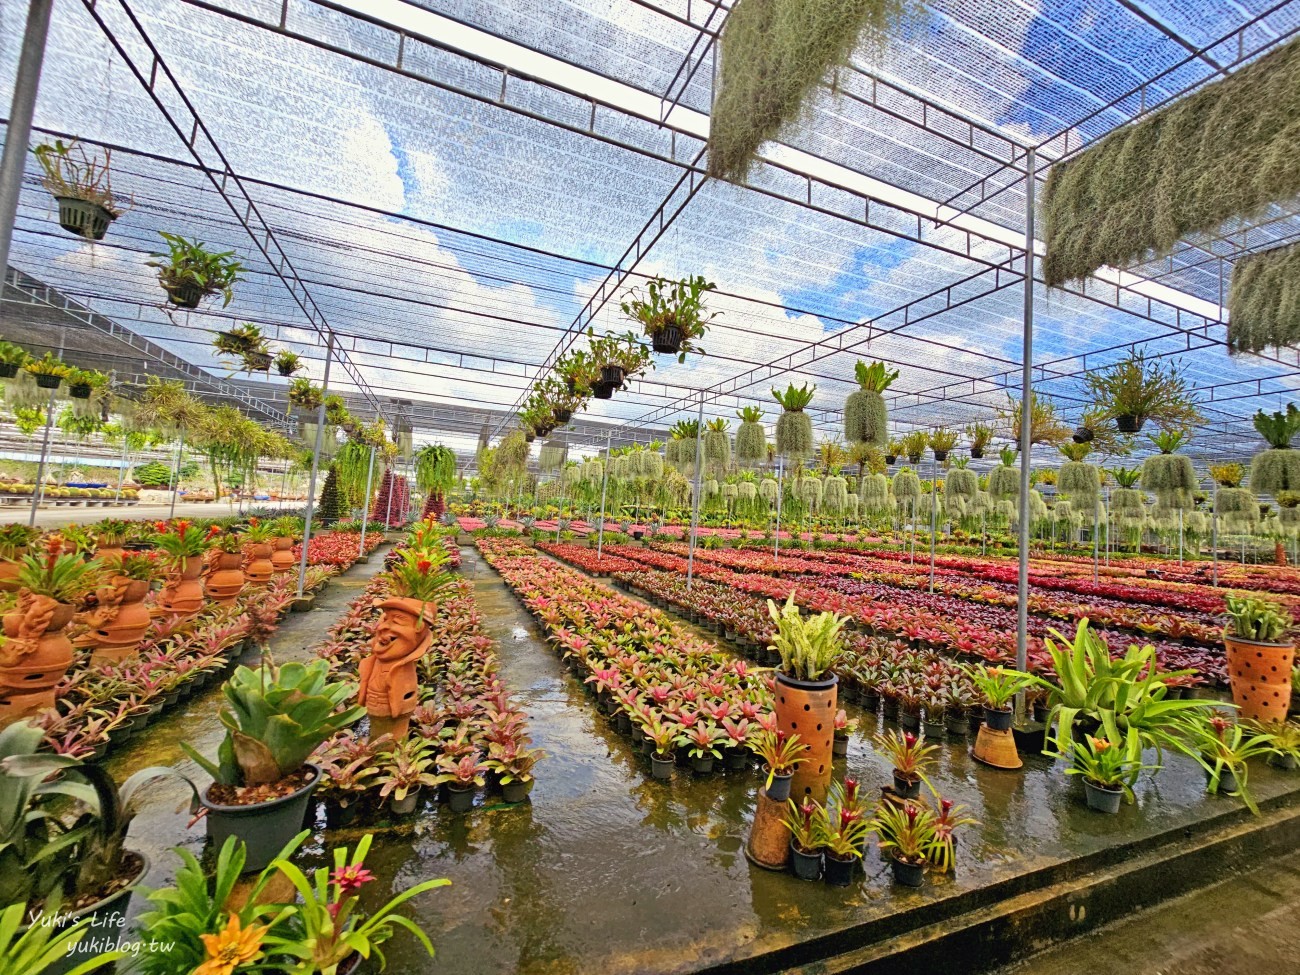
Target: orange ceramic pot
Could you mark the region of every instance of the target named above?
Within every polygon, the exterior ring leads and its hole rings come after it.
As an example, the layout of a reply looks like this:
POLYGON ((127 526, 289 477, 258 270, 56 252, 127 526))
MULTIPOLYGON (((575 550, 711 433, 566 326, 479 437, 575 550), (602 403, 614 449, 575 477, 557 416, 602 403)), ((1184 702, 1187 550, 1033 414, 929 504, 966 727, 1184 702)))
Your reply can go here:
POLYGON ((1291 675, 1295 657, 1294 645, 1265 643, 1243 639, 1225 634, 1224 638, 1230 683, 1234 703, 1238 705, 1242 718, 1265 722, 1285 722, 1292 696, 1291 675))
POLYGON ((53 707, 55 702, 54 689, 73 662, 73 645, 63 630, 73 618, 76 608, 44 596, 26 594, 20 598, 17 608, 3 616, 3 627, 7 642, 0 652, 0 727, 53 707))
POLYGON ((203 585, 199 580, 203 567, 202 556, 191 556, 184 559, 180 572, 170 576, 167 586, 162 590, 158 602, 158 606, 162 614, 189 617, 195 615, 203 608, 205 597, 203 585))
POLYGON ((248 560, 244 566, 244 573, 249 584, 260 587, 266 586, 270 581, 275 569, 272 559, 272 545, 263 543, 257 543, 248 545, 245 551, 248 560))
POLYGON ((790 735, 798 734, 800 741, 809 746, 803 761, 796 769, 791 784, 791 798, 800 801, 809 796, 824 804, 831 779, 833 750, 833 729, 837 698, 837 677, 816 681, 799 681, 778 672, 776 676, 775 709, 779 729, 790 735))
POLYGON ((209 598, 220 605, 229 605, 241 594, 245 583, 245 574, 243 570, 243 553, 216 552, 214 556, 214 561, 206 579, 206 592, 209 598))
POLYGON ((146 580, 125 580, 119 577, 113 581, 120 586, 125 581, 124 593, 114 621, 92 631, 95 643, 92 649, 91 663, 116 662, 125 659, 136 652, 152 621, 152 616, 143 603, 149 591, 150 582, 146 580))
POLYGON ((292 551, 294 544, 293 538, 288 536, 275 537, 273 544, 273 550, 270 557, 274 572, 278 574, 290 571, 294 568, 296 561, 292 551))
POLYGON ((95 558, 106 564, 120 562, 125 553, 125 549, 119 544, 111 544, 102 536, 96 540, 95 558))
POLYGON ((17 577, 22 567, 22 559, 26 552, 25 548, 17 549, 14 559, 0 559, 0 591, 9 592, 15 592, 19 587, 17 577))

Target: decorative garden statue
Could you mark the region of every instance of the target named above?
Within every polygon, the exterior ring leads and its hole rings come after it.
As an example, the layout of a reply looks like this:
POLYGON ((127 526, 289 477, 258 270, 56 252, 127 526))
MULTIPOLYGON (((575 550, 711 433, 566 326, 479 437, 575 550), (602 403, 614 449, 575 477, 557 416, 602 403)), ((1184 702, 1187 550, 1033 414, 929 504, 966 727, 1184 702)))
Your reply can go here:
POLYGON ((382 615, 370 643, 370 654, 360 662, 359 703, 366 708, 370 721, 370 740, 374 741, 388 733, 398 742, 407 736, 410 714, 418 707, 420 696, 416 662, 431 648, 432 632, 427 619, 436 606, 419 599, 395 596, 379 603, 382 615))
POLYGON ((54 689, 73 662, 73 645, 63 630, 72 619, 76 607, 23 588, 13 610, 3 616, 4 643, 0 647, 0 727, 54 706, 55 700, 54 689))

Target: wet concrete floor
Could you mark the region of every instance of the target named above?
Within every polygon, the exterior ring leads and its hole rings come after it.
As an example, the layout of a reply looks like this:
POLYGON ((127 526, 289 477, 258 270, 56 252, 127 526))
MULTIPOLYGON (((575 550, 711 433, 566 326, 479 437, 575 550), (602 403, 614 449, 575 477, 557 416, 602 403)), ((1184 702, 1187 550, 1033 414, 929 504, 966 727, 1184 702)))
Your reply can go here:
MULTIPOLYGON (((827 935, 864 921, 925 907, 1021 874, 1238 809, 1233 799, 1204 796, 1202 775, 1190 762, 1170 756, 1165 772, 1139 783, 1137 804, 1110 818, 1084 809, 1075 784, 1041 757, 1027 756, 1023 772, 999 772, 973 763, 961 742, 945 746, 934 781, 945 795, 966 805, 982 824, 960 839, 957 872, 915 892, 897 889, 873 848, 858 883, 844 890, 751 866, 742 853, 759 781, 756 771, 696 778, 680 767, 669 784, 650 780, 647 761, 595 711, 593 701, 542 640, 532 619, 473 549, 462 549, 464 575, 471 581, 490 636, 497 641, 504 679, 526 708, 535 744, 546 750, 531 802, 515 807, 482 805, 464 817, 427 805, 401 828, 377 833, 368 863, 380 878, 366 893, 381 899, 425 878, 448 877, 454 884, 411 901, 409 913, 421 921, 439 951, 434 963, 408 938, 388 946, 389 971, 475 973, 686 972, 827 935)), ((112 762, 119 776, 147 764, 176 764, 197 773, 176 745, 182 738, 211 754, 220 737, 217 690, 209 690, 112 762)), ((305 655, 383 562, 379 553, 330 584, 312 613, 288 617, 272 643, 277 660, 305 655)), ((150 883, 168 880, 177 861, 165 849, 180 842, 197 851, 202 845, 202 826, 186 832, 186 815, 175 810, 184 795, 168 786, 149 805, 132 830, 132 843, 153 857, 150 883)), ((868 714, 846 760, 837 760, 836 775, 853 772, 870 788, 889 778, 889 766, 869 749, 869 737, 880 725, 868 714)), ((1262 797, 1300 787, 1298 782, 1261 767, 1250 778, 1262 797)), ((353 834, 314 836, 313 854, 353 834)))

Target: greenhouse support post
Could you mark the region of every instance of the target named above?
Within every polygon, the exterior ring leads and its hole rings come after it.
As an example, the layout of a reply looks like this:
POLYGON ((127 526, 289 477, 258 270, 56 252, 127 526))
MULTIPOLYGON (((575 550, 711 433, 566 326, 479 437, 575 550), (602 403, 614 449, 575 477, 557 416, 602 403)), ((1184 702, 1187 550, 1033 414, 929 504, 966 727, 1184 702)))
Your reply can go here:
POLYGON ((693 569, 694 553, 697 542, 701 486, 702 449, 704 400, 704 396, 701 392, 697 422, 697 436, 692 518, 688 554, 688 567, 686 587, 690 592, 693 582, 693 569))
MULTIPOLYGON (((1026 669, 1027 657, 1029 552, 1030 527, 1029 520, 1029 502, 1032 442, 1032 396, 1034 284, 1035 194, 1036 154, 1032 147, 1026 151, 1025 168, 1025 220, 1022 369, 1020 451, 1020 495, 1019 499, 1016 668, 1022 671, 1026 669)), ((1017 712, 1023 713, 1023 693, 1018 695, 1017 712)))
POLYGON ((29 516, 29 527, 35 527, 37 510, 43 494, 44 484, 44 473, 50 448, 55 404, 55 391, 51 390, 49 397, 43 443, 32 495, 32 501, 29 516))
MULTIPOLYGON (((183 426, 180 431, 180 436, 176 464, 171 483, 171 500, 169 514, 169 518, 174 518, 177 498, 179 493, 181 468, 183 463, 183 453, 185 445, 186 430, 183 426)), ((216 489, 219 491, 219 484, 216 489)))
POLYGON ((369 520, 370 504, 375 456, 376 452, 374 446, 371 446, 369 460, 368 471, 363 503, 364 507, 361 517, 362 523, 362 529, 360 534, 358 558, 365 558, 365 543, 367 528, 369 520))
POLYGON ((774 557, 779 557, 779 537, 781 521, 781 516, 783 489, 783 457, 778 457, 778 474, 777 481, 778 485, 777 498, 776 516, 774 536, 774 557))
POLYGON ((1095 585, 1098 581, 1099 569, 1098 567, 1099 557, 1099 504, 1095 498, 1093 506, 1094 510, 1093 537, 1094 547, 1093 572, 1093 581, 1095 585))
POLYGON ((937 458, 934 462, 931 492, 931 513, 930 558, 929 591, 933 595, 935 582, 935 555, 937 527, 938 488, 939 480, 939 468, 937 458))
POLYGON ((115 502, 120 501, 127 468, 128 452, 128 435, 123 432, 123 445, 122 454, 119 471, 119 479, 115 494, 115 502))
POLYGON ((31 130, 54 0, 30 0, 19 56, 6 132, 3 156, 0 160, 0 285, 8 274, 9 257, 31 135, 31 130))
POLYGON ((308 485, 306 510, 304 516, 304 528, 298 576, 297 597, 301 599, 304 593, 308 556, 316 499, 315 495, 323 437, 325 414, 325 397, 329 390, 329 379, 334 353, 334 335, 331 330, 327 339, 325 363, 321 391, 321 400, 317 408, 316 426, 312 462, 308 485))
POLYGON ((386 472, 389 477, 389 489, 386 504, 384 522, 386 531, 391 530, 391 518, 392 498, 394 491, 396 475, 395 471, 391 468, 387 468, 386 472))
POLYGON ((612 440, 612 431, 607 431, 607 441, 602 472, 602 483, 600 517, 600 524, 598 528, 598 539, 597 554, 598 564, 603 556, 603 540, 606 515, 607 492, 609 471, 610 455, 612 440))

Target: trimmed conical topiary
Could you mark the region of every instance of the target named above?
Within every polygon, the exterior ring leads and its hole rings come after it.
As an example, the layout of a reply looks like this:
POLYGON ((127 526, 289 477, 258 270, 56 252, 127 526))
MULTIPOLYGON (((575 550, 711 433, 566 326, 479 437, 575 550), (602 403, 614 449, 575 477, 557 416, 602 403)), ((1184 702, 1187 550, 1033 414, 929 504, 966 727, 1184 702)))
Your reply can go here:
MULTIPOLYGON (((322 525, 330 525, 342 519, 347 513, 345 502, 340 489, 338 476, 333 464, 328 469, 316 510, 316 516, 322 525)), ((391 471, 386 471, 385 476, 391 478, 391 471)))

